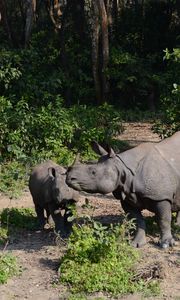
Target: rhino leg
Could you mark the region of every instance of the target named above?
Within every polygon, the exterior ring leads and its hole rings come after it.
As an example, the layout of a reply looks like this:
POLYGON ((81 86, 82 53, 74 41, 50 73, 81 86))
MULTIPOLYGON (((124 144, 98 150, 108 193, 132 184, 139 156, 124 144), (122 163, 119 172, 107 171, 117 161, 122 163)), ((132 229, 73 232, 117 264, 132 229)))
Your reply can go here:
POLYGON ((43 230, 46 223, 46 219, 44 215, 44 208, 43 208, 37 204, 35 204, 35 210, 37 215, 38 221, 39 225, 38 223, 38 228, 41 230, 43 230))
POLYGON ((66 230, 67 234, 70 234, 72 230, 73 221, 72 223, 72 221, 68 221, 68 218, 73 216, 73 214, 71 210, 72 209, 70 209, 66 207, 65 209, 64 216, 64 226, 66 230))
POLYGON ((58 207, 54 204, 53 203, 49 204, 49 207, 50 213, 55 224, 55 229, 56 233, 60 234, 63 238, 65 235, 64 218, 61 213, 61 210, 57 208, 58 207))
POLYGON ((133 244, 131 245, 138 248, 141 247, 146 244, 146 240, 145 231, 146 227, 144 219, 141 213, 140 209, 134 207, 130 205, 130 204, 123 200, 121 203, 123 209, 130 219, 135 219, 136 221, 137 226, 137 230, 134 238, 131 244, 133 244))
POLYGON ((160 228, 161 234, 161 247, 164 248, 164 249, 170 247, 168 246, 173 246, 175 242, 172 236, 171 231, 171 221, 172 217, 171 204, 168 200, 166 200, 162 201, 155 202, 156 204, 156 209, 155 211, 158 223, 160 228))
POLYGON ((176 215, 176 220, 175 225, 180 226, 180 211, 178 211, 176 215))
POLYGON ((48 206, 45 207, 45 208, 47 220, 48 224, 50 221, 51 215, 50 210, 48 206))

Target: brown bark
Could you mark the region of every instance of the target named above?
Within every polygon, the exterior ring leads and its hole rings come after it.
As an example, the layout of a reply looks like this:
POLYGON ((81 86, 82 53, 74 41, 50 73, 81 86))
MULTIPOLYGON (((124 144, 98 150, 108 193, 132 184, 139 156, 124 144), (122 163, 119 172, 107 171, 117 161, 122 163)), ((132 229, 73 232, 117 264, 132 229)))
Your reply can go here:
POLYGON ((59 0, 52 0, 54 1, 48 0, 47 3, 47 8, 52 22, 56 30, 59 31, 61 28, 61 21, 60 17, 62 16, 62 13, 60 5, 59 0))
POLYGON ((66 46, 65 33, 68 29, 67 25, 68 15, 68 8, 67 4, 62 15, 61 30, 59 31, 60 37, 60 49, 61 49, 60 53, 61 53, 60 57, 62 68, 64 72, 66 83, 65 89, 64 93, 65 103, 67 107, 71 106, 72 92, 71 93, 70 81, 69 64, 68 53, 67 55, 66 46))
POLYGON ((99 104, 102 102, 101 93, 101 87, 99 69, 99 35, 100 31, 99 20, 99 11, 97 3, 97 0, 93 0, 95 1, 92 1, 92 10, 93 8, 92 15, 92 68, 94 81, 97 104, 99 104))
POLYGON ((33 24, 34 13, 35 5, 35 0, 26 0, 26 15, 25 32, 25 47, 27 47, 29 43, 30 38, 33 24))
POLYGON ((107 101, 108 91, 108 83, 107 79, 106 70, 108 65, 109 59, 109 43, 108 24, 108 15, 106 9, 104 0, 99 0, 98 2, 100 18, 101 26, 101 39, 102 43, 101 47, 102 49, 102 67, 101 71, 102 89, 102 102, 105 103, 103 102, 107 101))
POLYGON ((2 22, 2 24, 6 33, 7 33, 8 38, 11 44, 13 44, 13 39, 11 30, 8 20, 7 14, 5 1, 4 0, 0 0, 0 22, 2 22))

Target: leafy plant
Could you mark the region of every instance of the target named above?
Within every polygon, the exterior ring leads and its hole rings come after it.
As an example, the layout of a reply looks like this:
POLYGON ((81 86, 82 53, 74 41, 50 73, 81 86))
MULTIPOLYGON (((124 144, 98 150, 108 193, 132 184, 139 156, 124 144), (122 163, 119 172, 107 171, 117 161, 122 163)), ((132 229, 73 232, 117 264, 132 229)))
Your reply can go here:
POLYGON ((16 258, 10 253, 4 253, 0 254, 0 284, 3 284, 7 282, 8 278, 10 278, 15 275, 19 275, 20 273, 20 267, 18 266, 16 258))
MULTIPOLYGON (((152 108, 148 102, 148 98, 152 91, 157 95, 160 78, 157 71, 153 69, 153 65, 156 62, 157 58, 152 55, 152 56, 143 57, 139 56, 135 53, 133 54, 119 47, 112 47, 111 52, 111 59, 109 68, 107 72, 109 79, 112 93, 111 98, 111 103, 114 103, 114 98, 116 105, 126 110, 131 109, 136 111, 138 110, 140 111, 152 109, 152 108)), ((154 106, 158 107, 158 103, 153 103, 154 106)))
POLYGON ((1 165, 0 180, 0 191, 6 194, 11 198, 15 198, 19 197, 26 186, 28 177, 29 169, 28 165, 24 166, 24 164, 17 161, 13 161, 13 162, 4 163, 1 165))
POLYGON ((142 280, 138 281, 133 281, 135 270, 135 266, 138 260, 139 256, 138 252, 128 244, 128 235, 133 226, 132 222, 128 222, 125 220, 121 226, 115 225, 117 226, 112 225, 108 228, 100 223, 89 220, 91 221, 80 226, 76 225, 73 228, 73 232, 70 237, 68 243, 68 248, 67 252, 62 259, 59 271, 60 273, 60 281, 67 284, 70 288, 71 292, 76 293, 90 293, 99 291, 103 291, 115 295, 135 292, 136 291, 141 291, 145 287, 142 280))
POLYGON ((60 96, 56 96, 54 103, 49 103, 48 105, 37 108, 30 108, 26 100, 27 99, 22 99, 14 105, 12 105, 11 101, 4 98, 0 98, 4 108, 0 112, 2 114, 1 139, 2 159, 13 159, 26 161, 30 156, 36 161, 40 159, 47 159, 55 157, 61 164, 68 164, 72 159, 75 151, 79 150, 87 155, 89 151, 89 145, 92 140, 104 141, 109 141, 118 133, 122 131, 121 120, 121 115, 116 109, 111 106, 106 104, 97 108, 90 106, 74 106, 68 109, 63 106, 63 101, 60 96))
POLYGON ((168 71, 166 75, 168 84, 167 86, 167 90, 165 95, 162 95, 161 104, 161 108, 163 113, 162 118, 162 119, 157 122, 156 123, 154 127, 154 131, 158 133, 161 137, 166 137, 171 135, 175 132, 179 130, 180 130, 180 84, 178 80, 179 80, 180 72, 180 49, 173 49, 173 52, 170 53, 168 49, 166 49, 164 59, 168 61, 167 65, 168 71), (174 80, 176 77, 178 81, 174 82, 174 80))
POLYGON ((8 237, 8 230, 7 226, 2 226, 2 225, 1 223, 0 230, 0 244, 3 244, 7 241, 8 237))

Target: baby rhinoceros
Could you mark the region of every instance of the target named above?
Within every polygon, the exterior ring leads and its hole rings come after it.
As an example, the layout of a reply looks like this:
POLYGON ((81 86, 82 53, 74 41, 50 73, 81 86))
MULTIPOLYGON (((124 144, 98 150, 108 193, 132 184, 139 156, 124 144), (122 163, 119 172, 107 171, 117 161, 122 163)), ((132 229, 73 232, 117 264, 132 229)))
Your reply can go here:
POLYGON ((43 229, 51 214, 53 220, 55 224, 55 231, 63 235, 65 234, 69 234, 72 226, 72 222, 68 222, 68 217, 72 214, 67 205, 77 202, 79 193, 75 191, 67 185, 65 181, 66 177, 66 170, 62 167, 52 161, 46 161, 34 167, 30 176, 29 183, 29 189, 31 193, 35 207, 40 229, 43 229), (65 211, 63 216, 61 212, 63 208, 65 211), (46 212, 46 218, 45 215, 45 210, 46 212))

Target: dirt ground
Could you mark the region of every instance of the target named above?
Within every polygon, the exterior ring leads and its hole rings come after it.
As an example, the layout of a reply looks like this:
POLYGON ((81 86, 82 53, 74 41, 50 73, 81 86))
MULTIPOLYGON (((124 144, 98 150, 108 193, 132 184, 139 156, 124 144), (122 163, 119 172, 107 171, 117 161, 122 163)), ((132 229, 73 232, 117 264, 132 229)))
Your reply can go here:
MULTIPOLYGON (((8 280, 8 284, 0 285, 0 300, 12 300, 16 299, 21 300, 53 300, 68 299, 68 289, 58 284, 58 273, 59 259, 66 249, 63 240, 57 240, 52 230, 48 230, 44 232, 33 232, 27 231, 15 232, 13 236, 10 240, 5 249, 1 249, 1 251, 11 251, 17 258, 19 263, 22 267, 22 271, 21 275, 8 280)), ((141 254, 142 265, 159 266, 161 287, 162 291, 160 296, 156 297, 151 297, 148 299, 167 299, 180 300, 180 242, 177 241, 177 245, 172 249, 166 250, 162 250, 157 246, 158 236, 147 235, 148 244, 139 250, 141 254)), ((119 201, 115 200, 110 194, 105 197, 98 195, 87 195, 83 194, 78 204, 78 211, 82 213, 91 215, 104 223, 117 222, 122 212, 119 201), (85 202, 85 198, 88 198, 91 209, 84 208, 82 207, 85 202)), ((134 145, 144 141, 158 142, 159 137, 151 132, 151 123, 125 123, 125 132, 119 138, 123 140, 128 140, 134 145)), ((11 200, 3 195, 0 195, 0 209, 7 207, 34 207, 28 189, 20 199, 13 199, 11 200)), ((139 295, 127 295, 129 296, 117 298, 127 300, 138 300, 143 298, 139 295)), ((100 298, 111 299, 101 293, 91 297, 91 299, 100 298)))

